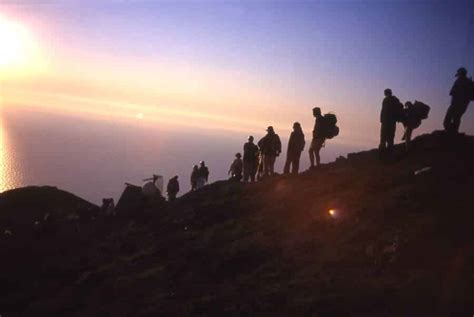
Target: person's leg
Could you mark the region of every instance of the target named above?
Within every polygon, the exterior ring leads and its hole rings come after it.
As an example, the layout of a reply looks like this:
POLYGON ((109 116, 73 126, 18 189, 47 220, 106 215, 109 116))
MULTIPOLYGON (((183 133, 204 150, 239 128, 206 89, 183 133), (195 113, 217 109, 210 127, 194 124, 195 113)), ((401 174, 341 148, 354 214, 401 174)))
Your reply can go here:
POLYGON ((316 146, 315 150, 316 162, 316 166, 320 166, 320 152, 324 143, 324 140, 318 140, 317 144, 315 144, 316 146))
POLYGON ((268 173, 269 175, 273 175, 274 173, 274 167, 275 159, 276 157, 272 155, 268 155, 268 173))
POLYGON ((395 133, 396 127, 396 123, 391 123, 387 132, 387 148, 390 152, 393 148, 394 144, 395 133))
POLYGON ((292 166, 292 173, 294 174, 298 174, 301 152, 297 154, 293 157, 292 166))
POLYGON ((250 166, 249 162, 245 162, 244 160, 243 173, 243 178, 244 182, 248 182, 250 174, 250 166))
POLYGON ((411 139, 413 130, 411 127, 407 127, 405 130, 405 139, 406 149, 408 150, 410 146, 411 139))
POLYGON ((315 156, 314 153, 314 147, 315 139, 313 138, 310 145, 309 150, 310 167, 310 168, 314 167, 315 156))
POLYGON ((451 131, 453 122, 453 112, 454 108, 452 104, 449 106, 444 119, 443 124, 446 131, 451 131))
POLYGON ((286 159, 285 166, 284 164, 284 169, 283 173, 286 174, 288 174, 290 170, 291 158, 290 152, 289 154, 288 152, 286 159))
POLYGON ((387 145, 387 136, 386 138, 387 132, 386 133, 387 127, 387 125, 382 123, 382 124, 380 127, 380 139, 379 150, 384 151, 387 145))
POLYGON ((459 132, 459 128, 461 123, 461 119, 467 108, 468 103, 464 105, 460 105, 456 107, 453 107, 452 124, 452 131, 457 133, 459 132))

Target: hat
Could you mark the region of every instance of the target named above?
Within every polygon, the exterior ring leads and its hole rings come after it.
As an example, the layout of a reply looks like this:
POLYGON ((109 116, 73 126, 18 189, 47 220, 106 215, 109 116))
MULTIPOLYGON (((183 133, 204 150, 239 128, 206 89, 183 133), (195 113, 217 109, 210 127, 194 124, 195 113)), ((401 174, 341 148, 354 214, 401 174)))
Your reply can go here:
POLYGON ((458 69, 455 75, 455 77, 464 76, 468 75, 467 74, 467 72, 466 68, 462 67, 458 69))
POLYGON ((271 131, 275 131, 274 130, 272 126, 268 126, 266 130, 267 132, 271 131))

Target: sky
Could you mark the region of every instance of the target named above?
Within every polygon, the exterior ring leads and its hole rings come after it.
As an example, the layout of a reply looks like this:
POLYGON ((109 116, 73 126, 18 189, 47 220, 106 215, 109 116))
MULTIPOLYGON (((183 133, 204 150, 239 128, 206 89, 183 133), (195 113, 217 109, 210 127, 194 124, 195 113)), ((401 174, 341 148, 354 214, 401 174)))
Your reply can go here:
MULTIPOLYGON (((0 95, 3 107, 12 108, 19 112, 34 109, 99 120, 120 121, 145 121, 172 130, 205 130, 214 135, 262 133, 268 125, 273 125, 278 133, 287 135, 294 121, 299 121, 309 136, 314 122, 310 111, 315 105, 337 114, 341 133, 332 143, 376 147, 379 136, 379 116, 384 89, 389 87, 401 101, 420 100, 432 106, 430 116, 418 131, 426 132, 442 128, 442 119, 450 102, 449 93, 457 68, 465 66, 471 75, 474 71, 474 1, 239 1, 96 1, 0 0, 0 95)), ((474 111, 470 108, 464 118, 461 130, 474 134, 474 111)))

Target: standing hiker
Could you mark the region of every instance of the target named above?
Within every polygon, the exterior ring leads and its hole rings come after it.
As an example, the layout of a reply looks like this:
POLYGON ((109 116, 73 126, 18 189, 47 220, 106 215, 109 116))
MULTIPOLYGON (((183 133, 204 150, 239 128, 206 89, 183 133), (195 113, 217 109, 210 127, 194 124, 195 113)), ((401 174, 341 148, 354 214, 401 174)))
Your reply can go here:
POLYGON ((253 135, 248 137, 248 142, 244 144, 243 151, 243 165, 244 183, 249 181, 254 182, 255 180, 255 175, 257 170, 258 158, 258 146, 254 144, 254 139, 253 135))
POLYGON ((258 143, 259 148, 262 156, 263 162, 263 176, 270 176, 274 174, 274 166, 276 158, 281 152, 281 142, 279 137, 274 131, 273 127, 269 126, 266 131, 267 133, 258 143))
POLYGON ((228 173, 231 177, 230 179, 238 182, 241 181, 242 177, 243 166, 243 162, 241 158, 241 154, 240 153, 236 153, 235 157, 236 157, 230 167, 228 173))
POLYGON ((313 115, 315 118, 315 123, 314 128, 312 134, 312 139, 309 150, 310 165, 310 169, 320 166, 320 151, 323 146, 325 142, 325 138, 323 134, 324 124, 324 119, 321 113, 321 110, 318 106, 313 109, 313 115), (315 158, 316 160, 316 167, 315 164, 315 158))
POLYGON ((380 143, 379 148, 381 154, 386 152, 391 153, 393 149, 396 126, 397 121, 401 120, 402 117, 403 107, 398 98, 392 95, 391 89, 385 89, 384 93, 385 97, 383 101, 382 106, 380 117, 381 127, 380 143))
POLYGON ((286 161, 284 169, 284 173, 287 174, 290 172, 290 164, 291 166, 291 170, 292 174, 297 174, 299 170, 299 165, 301 153, 303 151, 305 144, 305 138, 301 126, 299 122, 295 122, 293 125, 293 132, 291 132, 288 144, 287 154, 286 161))
POLYGON ((455 77, 457 78, 450 92, 451 97, 451 103, 447 111, 444 121, 444 127, 447 132, 458 133, 461 121, 461 118, 467 109, 470 101, 473 100, 474 95, 473 86, 474 85, 471 79, 467 77, 467 71, 463 66, 457 70, 455 77))
POLYGON ((197 181, 199 174, 199 169, 197 165, 194 165, 193 168, 190 178, 191 186, 191 191, 195 191, 197 188, 197 181))
POLYGON ((167 189, 168 201, 174 201, 176 198, 176 196, 180 189, 179 187, 178 176, 176 175, 170 179, 167 185, 167 189))

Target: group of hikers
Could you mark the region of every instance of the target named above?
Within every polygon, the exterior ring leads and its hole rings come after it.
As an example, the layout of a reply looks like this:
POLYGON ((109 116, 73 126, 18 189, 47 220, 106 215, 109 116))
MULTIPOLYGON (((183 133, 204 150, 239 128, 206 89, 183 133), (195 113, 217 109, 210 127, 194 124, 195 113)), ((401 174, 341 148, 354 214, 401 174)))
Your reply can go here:
MULTIPOLYGON (((249 136, 243 147, 243 158, 241 153, 236 153, 228 172, 231 180, 236 181, 253 182, 275 174, 275 161, 282 151, 282 146, 280 138, 272 126, 267 126, 266 135, 255 144, 253 136, 249 136)), ((422 102, 418 101, 412 102, 408 101, 403 105, 398 98, 394 96, 391 89, 385 89, 380 116, 381 128, 379 150, 382 158, 390 156, 393 151, 396 126, 399 121, 405 128, 402 141, 405 141, 406 150, 409 150, 413 131, 420 126, 422 121, 428 117, 430 107, 422 102)), ((467 75, 467 70, 463 66, 455 73, 457 78, 450 92, 451 98, 451 103, 447 111, 444 121, 444 127, 447 132, 453 134, 458 133, 462 116, 465 112, 470 101, 474 100, 474 83, 467 75)), ((320 152, 327 140, 339 135, 339 129, 336 124, 337 120, 336 114, 328 113, 323 115, 319 106, 312 109, 315 120, 311 142, 309 148, 310 169, 314 169, 320 166, 320 152)), ((283 170, 284 174, 298 174, 301 154, 306 144, 305 137, 300 123, 295 121, 289 139, 285 164, 283 170)), ((200 166, 194 165, 191 175, 191 191, 201 189, 208 181, 209 169, 202 160, 200 166)), ((170 201, 174 200, 179 190, 178 176, 174 176, 168 183, 167 192, 170 201)))

